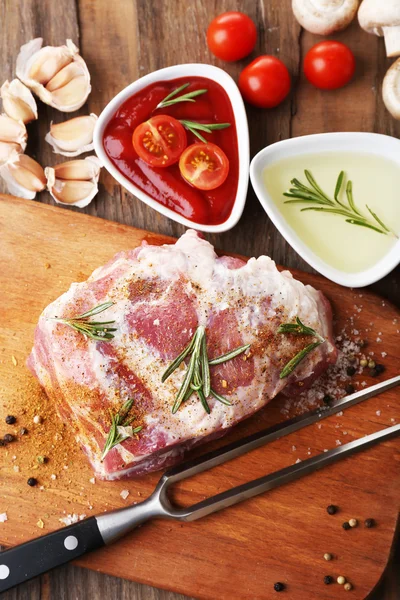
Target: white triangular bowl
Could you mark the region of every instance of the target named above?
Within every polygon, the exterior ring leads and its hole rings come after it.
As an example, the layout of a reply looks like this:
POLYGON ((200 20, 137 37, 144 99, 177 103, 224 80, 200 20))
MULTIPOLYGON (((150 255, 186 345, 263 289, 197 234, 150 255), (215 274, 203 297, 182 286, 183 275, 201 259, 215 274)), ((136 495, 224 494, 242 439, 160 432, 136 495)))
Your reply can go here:
MULTIPOLYGON (((253 159, 250 166, 250 179, 255 192, 260 202, 268 216, 289 244, 307 263, 324 276, 341 285, 355 288, 369 285, 379 280, 392 271, 400 262, 400 239, 381 260, 371 267, 357 273, 350 273, 334 268, 325 262, 308 247, 288 224, 269 194, 263 181, 262 173, 266 166, 280 160, 304 154, 320 154, 326 152, 352 152, 385 157, 397 163, 400 170, 400 140, 381 134, 357 132, 337 132, 302 136, 278 142, 267 147, 260 151, 253 159)), ((399 196, 399 211, 400 209, 400 194, 399 196)))
POLYGON ((150 73, 130 84, 115 96, 104 109, 97 120, 94 133, 94 147, 97 155, 108 172, 129 192, 155 210, 167 217, 188 227, 202 231, 214 233, 227 231, 236 225, 242 214, 245 205, 249 178, 249 138, 247 118, 243 101, 238 88, 231 76, 218 67, 206 64, 192 63, 194 64, 181 64, 168 67, 150 73), (155 82, 170 80, 189 76, 209 78, 222 86, 230 99, 234 115, 238 140, 239 168, 238 187, 232 212, 226 221, 218 225, 205 225, 196 223, 163 206, 131 182, 114 166, 104 150, 103 143, 103 137, 106 126, 117 110, 129 97, 155 82))

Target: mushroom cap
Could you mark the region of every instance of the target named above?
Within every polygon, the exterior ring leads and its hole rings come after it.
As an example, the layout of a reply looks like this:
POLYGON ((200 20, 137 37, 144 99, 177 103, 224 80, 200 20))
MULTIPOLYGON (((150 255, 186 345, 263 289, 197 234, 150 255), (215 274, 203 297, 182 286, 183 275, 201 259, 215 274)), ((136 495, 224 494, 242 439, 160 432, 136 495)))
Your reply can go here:
POLYGON ((359 5, 359 0, 292 0, 292 10, 297 20, 303 28, 312 33, 323 35, 328 35, 336 31, 340 31, 348 26, 355 16, 359 5))
POLYGON ((382 93, 384 103, 387 109, 395 119, 400 120, 400 59, 397 59, 388 70, 383 80, 382 93))
POLYGON ((400 26, 400 4, 399 0, 363 0, 358 12, 358 18, 360 26, 369 33, 373 33, 379 36, 383 36, 384 34, 383 28, 400 26))

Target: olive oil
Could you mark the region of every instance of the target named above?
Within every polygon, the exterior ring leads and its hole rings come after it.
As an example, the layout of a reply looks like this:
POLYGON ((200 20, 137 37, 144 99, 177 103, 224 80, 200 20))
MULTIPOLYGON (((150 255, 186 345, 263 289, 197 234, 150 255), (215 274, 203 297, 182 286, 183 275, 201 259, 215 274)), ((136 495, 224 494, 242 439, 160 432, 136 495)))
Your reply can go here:
POLYGON ((400 165, 381 156, 364 153, 346 153, 326 152, 319 154, 300 155, 278 161, 266 167, 263 173, 263 179, 269 194, 289 225, 303 242, 321 259, 332 267, 350 273, 357 273, 372 267, 384 257, 397 241, 400 230, 400 165), (305 169, 309 170, 325 194, 333 199, 337 179, 340 172, 344 170, 345 176, 339 199, 344 205, 348 203, 345 191, 347 181, 351 180, 353 196, 356 207, 366 217, 372 217, 366 206, 376 213, 383 223, 396 234, 383 234, 358 225, 347 223, 344 216, 322 212, 300 210, 313 205, 298 203, 284 203, 290 199, 282 195, 292 187, 290 183, 294 177, 310 187, 304 173, 305 169))

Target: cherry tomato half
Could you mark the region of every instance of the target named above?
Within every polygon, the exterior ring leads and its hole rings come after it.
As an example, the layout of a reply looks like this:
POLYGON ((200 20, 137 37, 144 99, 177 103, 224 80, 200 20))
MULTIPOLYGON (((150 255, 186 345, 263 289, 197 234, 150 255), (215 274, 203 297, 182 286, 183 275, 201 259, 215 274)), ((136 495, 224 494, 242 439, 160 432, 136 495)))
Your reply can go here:
POLYGON ((135 128, 132 139, 133 147, 140 158, 148 164, 155 167, 167 167, 177 162, 187 144, 187 139, 185 130, 181 123, 176 119, 167 115, 157 115, 142 123, 135 128))
POLYGON ((210 143, 197 143, 188 146, 181 156, 179 162, 179 167, 182 177, 195 187, 202 190, 211 190, 220 186, 226 180, 229 170, 229 160, 221 148, 214 144, 210 143))
POLYGON ((345 44, 335 41, 323 41, 313 46, 306 54, 304 62, 304 72, 308 80, 317 88, 331 90, 345 86, 352 78, 355 70, 355 59, 353 53, 345 44))
POLYGON ((256 27, 252 19, 245 14, 237 11, 230 11, 217 16, 210 24, 207 31, 207 43, 210 50, 216 57, 226 61, 236 61, 242 59, 252 52, 255 46, 257 37, 256 27))
POLYGON ((287 68, 283 62, 274 56, 264 55, 257 58, 248 65, 241 73, 239 79, 239 88, 244 99, 252 105, 262 108, 273 108, 282 102, 289 93, 291 84, 290 76, 287 68))

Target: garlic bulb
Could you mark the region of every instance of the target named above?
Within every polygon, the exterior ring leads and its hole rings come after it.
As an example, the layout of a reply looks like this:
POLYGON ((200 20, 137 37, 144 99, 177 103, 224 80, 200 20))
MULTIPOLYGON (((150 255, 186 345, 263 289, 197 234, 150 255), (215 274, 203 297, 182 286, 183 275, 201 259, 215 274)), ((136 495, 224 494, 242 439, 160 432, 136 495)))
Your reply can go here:
POLYGON ((80 108, 85 102, 91 90, 90 81, 90 75, 85 62, 79 54, 79 50, 70 39, 66 40, 66 45, 57 47, 47 46, 42 48, 43 38, 36 38, 21 47, 20 52, 17 58, 16 71, 18 78, 29 88, 34 91, 43 102, 63 112, 71 112, 80 108))
POLYGON ((23 198, 30 199, 34 199, 37 192, 46 188, 46 180, 44 171, 40 164, 30 157, 26 155, 14 152, 8 161, 0 167, 0 175, 6 183, 9 192, 14 195, 23 198))
POLYGON ((15 153, 19 154, 25 151, 27 140, 27 133, 25 125, 22 121, 17 121, 4 114, 0 115, 0 164, 6 162, 15 153))
POLYGON ((98 182, 100 171, 101 163, 96 156, 91 156, 84 159, 73 160, 50 167, 45 168, 48 190, 56 202, 62 204, 67 204, 83 208, 89 204, 98 191, 98 182))
POLYGON ((30 90, 21 82, 17 79, 10 81, 5 81, 0 90, 0 95, 2 99, 4 112, 10 117, 17 121, 21 121, 25 124, 38 118, 38 115, 36 102, 30 90))
POLYGON ((97 120, 97 116, 93 113, 87 116, 76 117, 62 123, 56 124, 51 123, 50 130, 45 139, 53 148, 54 153, 72 157, 93 150, 93 133, 95 124, 97 120))

